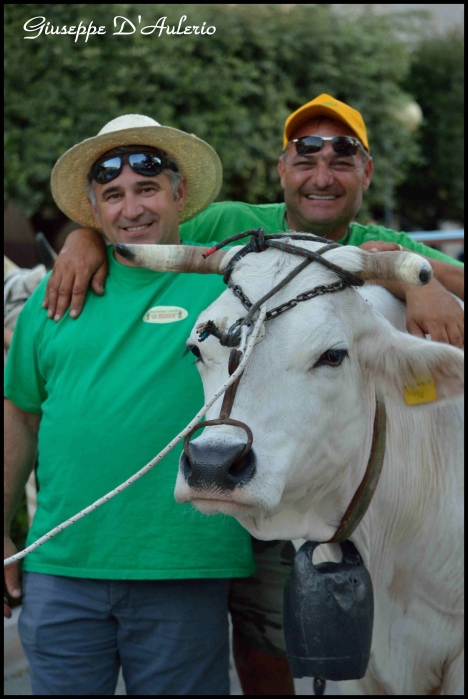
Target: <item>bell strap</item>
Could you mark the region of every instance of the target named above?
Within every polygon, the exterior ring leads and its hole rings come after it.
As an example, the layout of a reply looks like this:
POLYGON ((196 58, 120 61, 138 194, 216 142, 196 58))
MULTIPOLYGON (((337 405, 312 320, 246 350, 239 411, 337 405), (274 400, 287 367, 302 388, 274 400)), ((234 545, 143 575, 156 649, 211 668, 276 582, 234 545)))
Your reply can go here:
POLYGON ((333 537, 324 543, 339 543, 348 539, 354 531, 366 513, 378 483, 385 455, 386 433, 386 414, 385 403, 382 397, 376 397, 376 403, 371 450, 367 467, 365 474, 352 499, 333 537))

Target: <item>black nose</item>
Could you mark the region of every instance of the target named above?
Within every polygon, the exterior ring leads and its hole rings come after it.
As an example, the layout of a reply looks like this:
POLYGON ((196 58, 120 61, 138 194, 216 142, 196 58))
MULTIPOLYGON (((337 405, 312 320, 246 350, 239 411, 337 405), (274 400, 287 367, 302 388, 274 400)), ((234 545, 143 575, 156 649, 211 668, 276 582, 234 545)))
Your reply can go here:
POLYGON ((252 449, 242 457, 245 446, 244 442, 225 445, 208 446, 195 440, 188 444, 188 454, 184 451, 181 457, 181 466, 183 475, 189 486, 196 489, 217 488, 223 490, 232 490, 237 487, 244 485, 255 475, 255 455, 252 449))

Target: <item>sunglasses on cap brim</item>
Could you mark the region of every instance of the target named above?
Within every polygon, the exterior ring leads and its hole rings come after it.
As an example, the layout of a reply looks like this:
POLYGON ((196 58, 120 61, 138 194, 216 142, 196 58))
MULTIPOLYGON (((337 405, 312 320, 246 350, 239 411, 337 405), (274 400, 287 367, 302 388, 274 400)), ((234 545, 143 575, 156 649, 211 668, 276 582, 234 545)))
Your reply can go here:
POLYGON ((334 152, 343 156, 351 156, 356 154, 360 148, 365 154, 366 152, 360 141, 356 138, 348 136, 322 137, 320 136, 310 135, 291 140, 287 145, 283 153, 294 143, 296 147, 296 151, 298 155, 311 155, 320 151, 324 146, 326 141, 330 141, 334 152))
POLYGON ((91 173, 93 180, 100 184, 105 184, 111 181, 120 175, 124 164, 127 163, 135 173, 147 177, 153 177, 159 175, 164 169, 168 168, 178 172, 177 168, 174 164, 169 162, 164 156, 158 155, 153 152, 141 150, 143 151, 128 154, 109 156, 104 156, 96 161, 91 169, 91 173))

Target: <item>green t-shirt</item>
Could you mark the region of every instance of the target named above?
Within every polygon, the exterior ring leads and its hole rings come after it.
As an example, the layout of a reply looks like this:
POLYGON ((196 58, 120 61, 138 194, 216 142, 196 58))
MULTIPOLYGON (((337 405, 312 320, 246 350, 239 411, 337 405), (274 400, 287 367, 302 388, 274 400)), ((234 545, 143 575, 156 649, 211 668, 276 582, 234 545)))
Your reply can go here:
MULTIPOLYGON (((19 316, 7 362, 4 395, 24 411, 42 415, 39 432, 38 481, 38 506, 27 541, 27 545, 110 491, 145 465, 180 432, 204 405, 202 385, 192 354, 183 356, 186 340, 197 317, 225 288, 220 276, 159 273, 119 264, 108 247, 110 271, 103 298, 89 292, 82 315, 74 321, 67 315, 58 324, 48 319, 42 305, 46 280, 35 291, 19 316), (145 322, 144 316, 150 309, 162 306, 178 307, 173 310, 154 310, 150 318, 174 322, 145 322)), ((188 505, 176 504, 173 494, 181 449, 179 445, 156 466, 132 486, 38 548, 25 559, 24 570, 59 575, 107 579, 158 579, 236 577, 248 576, 255 570, 250 536, 234 518, 221 515, 206 517, 188 505)))
MULTIPOLYGON (((264 228, 266 234, 270 234, 290 230, 287 224, 285 214, 285 204, 273 204, 255 205, 238 202, 221 202, 213 204, 193 219, 183 224, 180 229, 182 239, 188 243, 194 242, 205 243, 217 242, 243 231, 260 227, 264 228)), ((462 263, 438 251, 412 239, 404 233, 397 232, 380 226, 366 226, 356 223, 351 223, 347 233, 339 242, 344 245, 358 246, 369 240, 380 240, 399 243, 404 247, 426 256, 453 264, 463 266, 462 263)), ((245 245, 247 239, 238 242, 245 245)))

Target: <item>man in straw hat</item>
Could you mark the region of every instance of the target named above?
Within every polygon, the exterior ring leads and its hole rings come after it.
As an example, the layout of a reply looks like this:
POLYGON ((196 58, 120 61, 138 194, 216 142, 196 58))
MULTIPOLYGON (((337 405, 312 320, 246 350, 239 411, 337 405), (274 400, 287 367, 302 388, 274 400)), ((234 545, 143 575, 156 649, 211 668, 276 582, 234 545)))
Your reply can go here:
MULTIPOLYGON (((206 243, 223 239, 241 231, 263 226, 266 234, 281 231, 307 231, 346 245, 356 245, 370 251, 412 250, 428 258, 433 266, 434 278, 426 287, 410 287, 402 284, 379 282, 407 304, 407 331, 422 337, 429 333, 432 339, 463 347, 464 313, 452 294, 464 299, 463 265, 452 258, 413 240, 407 235, 375 225, 363 226, 353 221, 360 208, 363 194, 370 185, 373 167, 366 127, 362 116, 357 110, 327 94, 321 94, 292 113, 286 120, 283 131, 283 150, 279 159, 278 167, 285 204, 254 205, 237 202, 212 203, 203 213, 181 227, 183 241, 206 243)), ((96 232, 79 230, 73 233, 67 241, 65 254, 61 255, 49 283, 45 301, 50 316, 59 320, 71 302, 71 313, 79 316, 84 300, 84 293, 91 279, 96 292, 101 293, 106 274, 106 268, 102 240, 96 232)))
MULTIPOLYGON (((37 549, 24 560, 24 600, 18 628, 31 671, 33 694, 113 694, 121 665, 128 694, 229 694, 228 602, 233 580, 251 575, 255 569, 250 535, 232 518, 208 518, 174 502, 173 491, 178 461, 177 450, 130 488, 37 549)), ((6 506, 5 557, 16 552, 8 531, 38 450, 38 506, 27 543, 32 542, 124 481, 150 460, 191 420, 204 402, 196 368, 184 352, 186 338, 198 314, 222 292, 223 281, 215 276, 157 274, 137 267, 107 248, 109 277, 104 298, 92 297, 78 322, 68 318, 61 324, 50 323, 41 308, 46 286, 43 282, 25 305, 15 329, 5 376, 5 498, 6 506)), ((69 217, 85 226, 97 226, 109 242, 179 244, 179 224, 206 209, 220 191, 222 168, 217 154, 203 140, 140 115, 126 115, 109 122, 97 135, 71 148, 57 161, 52 173, 52 191, 57 204, 69 217)), ((252 657, 261 659, 267 671, 255 693, 294 693, 285 659, 254 654, 239 670, 252 673, 252 657)), ((20 595, 17 566, 5 568, 7 589, 14 598, 20 595)), ((244 689, 255 686, 246 679, 244 689)), ((285 573, 281 571, 280 596, 285 573)))

